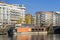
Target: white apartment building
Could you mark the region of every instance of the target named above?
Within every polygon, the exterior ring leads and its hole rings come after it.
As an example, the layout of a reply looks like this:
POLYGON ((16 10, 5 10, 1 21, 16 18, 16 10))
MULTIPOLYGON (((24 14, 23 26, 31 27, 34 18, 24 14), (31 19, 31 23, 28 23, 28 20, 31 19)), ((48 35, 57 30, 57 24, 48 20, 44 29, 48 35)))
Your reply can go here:
POLYGON ((21 18, 22 18, 24 23, 25 19, 25 9, 24 5, 14 4, 12 4, 0 3, 0 25, 7 24, 12 24, 17 23, 15 22, 21 18))
POLYGON ((54 19, 53 22, 53 26, 60 26, 60 12, 55 12, 53 18, 54 19))

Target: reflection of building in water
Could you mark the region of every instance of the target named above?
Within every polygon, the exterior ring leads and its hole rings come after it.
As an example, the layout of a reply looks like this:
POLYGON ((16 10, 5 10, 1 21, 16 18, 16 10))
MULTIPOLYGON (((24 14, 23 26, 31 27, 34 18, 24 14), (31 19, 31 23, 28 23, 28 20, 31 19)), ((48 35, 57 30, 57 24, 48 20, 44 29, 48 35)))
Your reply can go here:
POLYGON ((31 40, 46 40, 47 39, 47 35, 32 35, 31 38, 31 40))
POLYGON ((17 40, 30 40, 31 38, 31 36, 29 35, 17 35, 17 40))
POLYGON ((57 34, 53 35, 53 40, 60 40, 60 34, 55 35, 57 34))
POLYGON ((17 40, 46 40, 47 39, 47 35, 43 34, 44 35, 17 35, 17 40))
POLYGON ((49 35, 47 37, 48 40, 53 40, 53 34, 49 35))

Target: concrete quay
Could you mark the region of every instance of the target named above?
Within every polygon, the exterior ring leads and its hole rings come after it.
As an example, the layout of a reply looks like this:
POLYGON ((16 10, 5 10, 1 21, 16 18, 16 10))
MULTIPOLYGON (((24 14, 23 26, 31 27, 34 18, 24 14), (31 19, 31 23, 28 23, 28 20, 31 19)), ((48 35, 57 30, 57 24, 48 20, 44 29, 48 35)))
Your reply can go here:
POLYGON ((28 35, 32 34, 35 35, 40 34, 38 35, 43 34, 47 34, 47 31, 43 32, 21 32, 19 33, 15 32, 14 35, 21 34, 30 34, 28 35))

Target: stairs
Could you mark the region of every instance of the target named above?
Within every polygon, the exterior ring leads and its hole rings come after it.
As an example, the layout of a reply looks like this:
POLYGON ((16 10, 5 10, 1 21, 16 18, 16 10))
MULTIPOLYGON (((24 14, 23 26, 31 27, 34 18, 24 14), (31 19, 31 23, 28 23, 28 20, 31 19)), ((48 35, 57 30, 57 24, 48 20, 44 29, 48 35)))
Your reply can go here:
POLYGON ((13 27, 10 25, 4 25, 4 27, 2 28, 0 28, 0 34, 2 35, 3 34, 7 34, 7 30, 8 31, 10 27, 13 27))

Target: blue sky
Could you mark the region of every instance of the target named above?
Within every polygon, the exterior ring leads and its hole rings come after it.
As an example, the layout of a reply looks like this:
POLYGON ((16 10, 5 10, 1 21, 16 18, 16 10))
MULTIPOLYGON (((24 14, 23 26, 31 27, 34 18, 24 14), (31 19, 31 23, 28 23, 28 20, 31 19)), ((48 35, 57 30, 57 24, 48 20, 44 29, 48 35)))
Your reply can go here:
POLYGON ((5 2, 11 4, 24 4, 26 8, 26 13, 29 13, 33 15, 36 13, 34 12, 41 11, 60 11, 60 0, 0 0, 0 1, 5 2))

